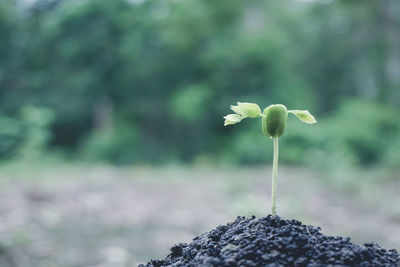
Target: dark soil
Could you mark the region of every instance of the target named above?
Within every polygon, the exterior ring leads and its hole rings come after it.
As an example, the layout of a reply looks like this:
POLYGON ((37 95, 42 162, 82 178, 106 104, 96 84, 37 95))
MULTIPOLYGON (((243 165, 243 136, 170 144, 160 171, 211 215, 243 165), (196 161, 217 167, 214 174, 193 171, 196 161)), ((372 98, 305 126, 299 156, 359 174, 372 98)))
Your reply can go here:
POLYGON ((171 252, 164 260, 151 260, 146 266, 272 266, 400 266, 400 257, 396 250, 386 250, 373 243, 367 243, 362 246, 351 243, 349 238, 328 236, 321 233, 319 227, 307 226, 296 220, 284 220, 276 216, 269 215, 260 219, 255 217, 249 218, 239 217, 232 223, 218 227, 193 239, 190 244, 179 244, 172 247, 171 252))

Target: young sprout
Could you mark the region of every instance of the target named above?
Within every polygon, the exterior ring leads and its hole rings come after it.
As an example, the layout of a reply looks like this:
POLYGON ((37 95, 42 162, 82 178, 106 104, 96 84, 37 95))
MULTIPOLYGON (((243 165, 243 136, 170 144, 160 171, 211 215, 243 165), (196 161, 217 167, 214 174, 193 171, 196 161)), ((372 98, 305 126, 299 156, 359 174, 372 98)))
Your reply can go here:
POLYGON ((278 152, 279 154, 278 141, 279 137, 285 132, 288 113, 294 114, 298 118, 304 123, 313 124, 317 122, 308 110, 288 110, 283 104, 277 104, 271 105, 264 109, 262 113, 260 108, 257 104, 251 103, 244 103, 238 102, 236 107, 231 105, 231 108, 236 114, 230 114, 224 117, 224 126, 235 124, 246 118, 253 118, 262 117, 262 130, 265 135, 273 139, 274 147, 273 161, 272 178, 271 211, 272 215, 276 215, 276 195, 277 185, 278 163, 278 152))

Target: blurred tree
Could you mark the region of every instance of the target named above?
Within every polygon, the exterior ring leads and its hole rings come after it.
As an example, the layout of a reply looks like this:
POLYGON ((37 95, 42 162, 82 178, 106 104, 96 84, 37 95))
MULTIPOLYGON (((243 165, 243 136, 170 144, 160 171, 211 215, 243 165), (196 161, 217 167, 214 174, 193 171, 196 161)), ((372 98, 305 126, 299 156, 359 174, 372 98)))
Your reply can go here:
MULTIPOLYGON (((0 112, 12 129, 25 129, 26 124, 19 115, 26 105, 52 110, 55 119, 49 121, 51 139, 46 139, 45 145, 56 146, 77 155, 119 163, 144 162, 162 162, 174 160, 191 161, 200 156, 213 154, 229 161, 248 163, 264 162, 263 150, 254 139, 250 128, 232 132, 222 124, 222 118, 230 104, 239 101, 257 102, 265 106, 272 103, 285 103, 289 108, 293 106, 311 109, 319 117, 325 115, 337 123, 338 110, 366 107, 356 101, 344 102, 349 98, 362 98, 395 106, 385 114, 394 114, 400 103, 400 68, 399 3, 395 0, 371 1, 319 1, 308 3, 301 1, 214 1, 208 0, 176 1, 90 0, 86 1, 40 0, 24 5, 14 0, 3 0, 0 5, 0 112)), ((353 137, 341 135, 342 140, 363 164, 378 162, 377 153, 382 153, 381 148, 366 143, 378 144, 376 131, 357 146, 353 137)), ((316 145, 326 141, 315 142, 304 137, 305 132, 300 129, 291 137, 287 137, 288 152, 282 159, 296 164, 307 151, 291 138, 298 138, 316 145)), ((9 142, 3 143, 8 156, 22 144, 19 133, 9 142)), ((359 119, 360 130, 373 126, 370 120, 359 119)))
POLYGON ((400 2, 395 0, 378 1, 368 0, 366 1, 333 1, 328 4, 314 4, 309 12, 309 24, 314 26, 310 27, 312 39, 304 62, 308 67, 303 73, 309 78, 320 101, 322 110, 330 110, 335 107, 347 96, 356 96, 369 99, 374 99, 384 103, 400 105, 400 2))

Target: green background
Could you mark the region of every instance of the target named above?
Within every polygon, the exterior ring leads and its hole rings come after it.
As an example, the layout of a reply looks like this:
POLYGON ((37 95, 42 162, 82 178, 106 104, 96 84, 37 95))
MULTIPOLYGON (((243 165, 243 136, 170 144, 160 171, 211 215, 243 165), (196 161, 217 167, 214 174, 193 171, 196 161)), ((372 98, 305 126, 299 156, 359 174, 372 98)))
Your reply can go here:
POLYGON ((230 112, 229 106, 237 101, 258 103, 262 108, 274 103, 283 103, 290 109, 309 109, 319 123, 310 127, 290 118, 286 133, 281 139, 281 162, 326 168, 363 167, 375 166, 392 169, 400 167, 400 9, 398 1, 211 1, 204 0, 182 1, 127 1, 123 0, 61 1, 39 0, 32 3, 2 0, 0 7, 0 160, 40 159, 83 160, 116 164, 162 164, 179 163, 232 164, 264 164, 272 159, 272 143, 261 134, 261 121, 247 120, 239 125, 224 127, 222 117, 230 112))

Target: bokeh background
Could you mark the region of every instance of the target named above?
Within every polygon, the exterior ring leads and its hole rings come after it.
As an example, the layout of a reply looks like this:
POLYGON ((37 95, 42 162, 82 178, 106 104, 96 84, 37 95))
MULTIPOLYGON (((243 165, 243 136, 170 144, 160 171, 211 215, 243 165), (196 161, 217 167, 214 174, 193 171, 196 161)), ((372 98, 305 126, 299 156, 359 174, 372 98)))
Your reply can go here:
POLYGON ((386 248, 400 249, 400 4, 398 0, 364 1, 324 0, 256 1, 174 0, 0 0, 0 266, 135 266, 151 259, 165 257, 172 244, 189 241, 195 236, 243 215, 263 216, 269 213, 270 176, 272 157, 272 142, 262 134, 259 120, 246 120, 236 126, 224 127, 222 118, 237 101, 257 103, 263 108, 273 103, 283 103, 290 109, 309 109, 319 123, 309 126, 290 116, 286 133, 280 140, 280 168, 278 188, 278 212, 282 217, 299 219, 308 224, 320 225, 324 233, 351 237, 358 244, 374 240, 386 248))

